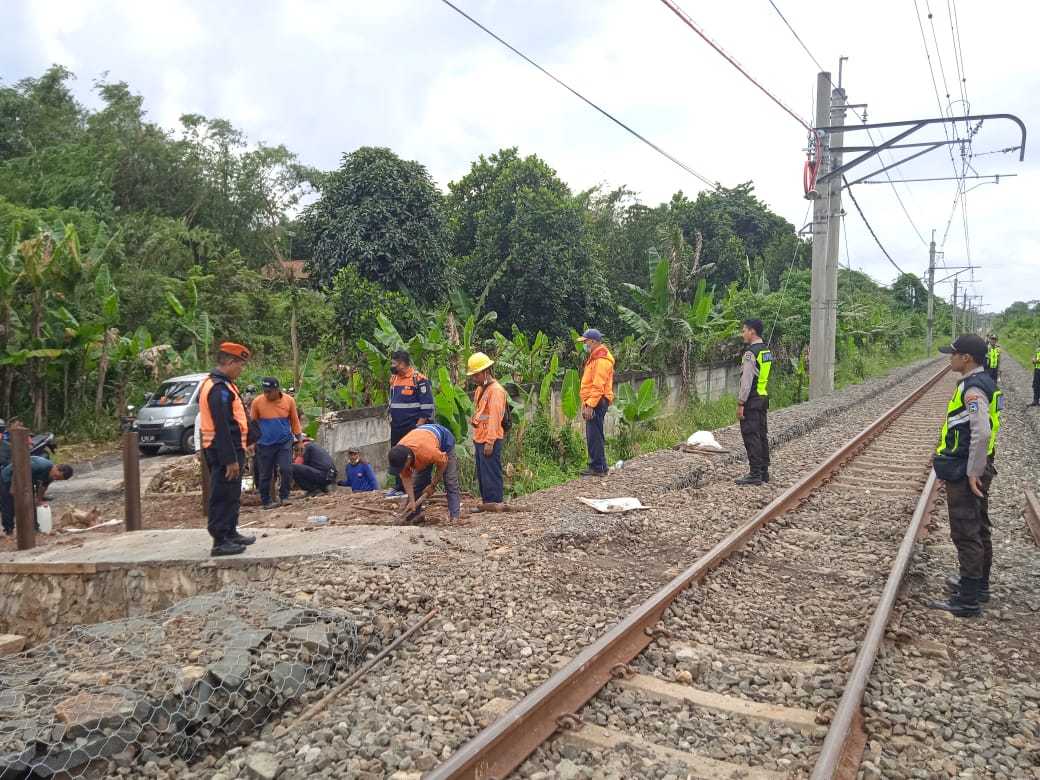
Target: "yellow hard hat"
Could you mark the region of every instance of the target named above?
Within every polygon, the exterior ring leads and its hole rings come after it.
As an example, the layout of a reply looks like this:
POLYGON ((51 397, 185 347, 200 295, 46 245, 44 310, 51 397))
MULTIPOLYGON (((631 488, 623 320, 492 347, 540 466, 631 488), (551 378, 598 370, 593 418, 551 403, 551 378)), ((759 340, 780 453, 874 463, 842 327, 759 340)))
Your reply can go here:
POLYGON ((492 366, 494 362, 484 352, 477 352, 470 356, 467 362, 467 375, 472 376, 492 366))

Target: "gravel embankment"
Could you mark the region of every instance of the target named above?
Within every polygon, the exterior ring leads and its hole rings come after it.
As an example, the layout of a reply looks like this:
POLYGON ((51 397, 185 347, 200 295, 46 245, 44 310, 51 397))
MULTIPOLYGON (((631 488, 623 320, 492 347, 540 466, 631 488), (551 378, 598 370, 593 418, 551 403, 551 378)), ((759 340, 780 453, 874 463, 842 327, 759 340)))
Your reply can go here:
MULTIPOLYGON (((255 765, 277 765, 284 780, 320 777, 384 778, 427 770, 480 729, 478 709, 494 697, 519 698, 550 675, 554 658, 576 652, 725 534, 920 383, 938 365, 932 361, 897 371, 887 378, 851 388, 828 399, 778 411, 769 419, 773 435, 787 441, 774 451, 773 483, 761 488, 741 489, 729 481, 744 470, 739 440, 733 427, 720 432, 720 440, 739 454, 731 457, 659 452, 633 461, 606 479, 557 487, 522 499, 523 511, 478 518, 470 525, 447 530, 442 544, 398 567, 362 567, 330 559, 281 571, 269 584, 275 592, 313 606, 379 616, 387 640, 436 605, 440 616, 394 657, 358 683, 304 729, 289 728, 291 715, 266 727, 258 739, 189 767, 178 763, 148 768, 148 777, 258 777, 255 765), (575 502, 575 496, 636 495, 654 509, 617 520, 596 515, 575 502)), ((592 777, 602 757, 579 751, 568 757, 540 753, 522 769, 522 776, 592 777)), ((667 772, 631 765, 617 776, 665 776, 667 772)))

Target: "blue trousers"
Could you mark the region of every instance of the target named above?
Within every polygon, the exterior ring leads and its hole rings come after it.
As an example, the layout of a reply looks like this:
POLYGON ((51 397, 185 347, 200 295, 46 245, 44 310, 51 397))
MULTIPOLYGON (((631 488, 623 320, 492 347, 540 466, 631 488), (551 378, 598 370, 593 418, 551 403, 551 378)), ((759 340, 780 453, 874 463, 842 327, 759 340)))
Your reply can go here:
POLYGON ((283 501, 289 497, 292 478, 292 445, 290 441, 282 444, 272 445, 257 445, 257 459, 259 471, 259 478, 258 487, 262 503, 266 505, 271 502, 270 488, 275 468, 280 471, 280 482, 279 489, 280 497, 283 501))
POLYGON ((499 439, 494 444, 491 456, 484 456, 484 444, 475 444, 475 457, 479 492, 484 503, 502 503, 504 499, 504 488, 501 459, 503 440, 499 439))
POLYGON ((586 434, 589 459, 589 469, 595 472, 604 473, 608 470, 605 451, 605 439, 604 422, 609 406, 609 402, 606 398, 602 398, 594 409, 593 419, 586 421, 586 434))

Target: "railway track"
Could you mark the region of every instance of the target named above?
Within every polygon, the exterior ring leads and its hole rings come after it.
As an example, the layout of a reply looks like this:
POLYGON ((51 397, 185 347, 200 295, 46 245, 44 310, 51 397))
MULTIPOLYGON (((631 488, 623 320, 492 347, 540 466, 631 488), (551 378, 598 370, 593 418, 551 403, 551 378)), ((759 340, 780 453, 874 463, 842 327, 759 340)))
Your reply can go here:
POLYGON ((600 751, 605 757, 601 773, 616 776, 774 778, 811 775, 815 779, 856 776, 863 747, 860 710, 865 687, 913 549, 930 516, 937 486, 929 468, 936 430, 956 380, 943 369, 874 422, 573 658, 552 658, 559 670, 520 701, 492 700, 482 713, 491 724, 425 777, 431 780, 466 778, 503 780, 545 742, 556 752, 600 751), (719 758, 718 744, 739 745, 719 758))

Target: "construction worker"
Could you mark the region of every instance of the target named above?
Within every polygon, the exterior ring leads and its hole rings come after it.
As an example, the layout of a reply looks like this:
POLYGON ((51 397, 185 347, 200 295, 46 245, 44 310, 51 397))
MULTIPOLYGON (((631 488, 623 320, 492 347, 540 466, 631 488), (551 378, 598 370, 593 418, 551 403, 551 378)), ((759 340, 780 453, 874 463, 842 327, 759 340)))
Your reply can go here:
POLYGON ((1032 363, 1034 369, 1032 382, 1033 398, 1032 406, 1040 406, 1040 345, 1036 349, 1032 363))
MULTIPOLYGON (((407 351, 400 350, 393 353, 391 357, 391 378, 389 392, 390 438, 391 447, 396 446, 406 434, 433 419, 434 411, 434 402, 430 380, 412 367, 410 355, 407 351)), ((399 497, 404 495, 402 480, 397 477, 394 488, 387 491, 387 496, 399 497)))
POLYGON ((735 480, 738 485, 759 485, 770 482, 768 472, 770 461, 767 415, 768 411, 768 384, 773 358, 771 352, 762 339, 763 323, 757 319, 748 319, 743 322, 741 336, 746 346, 742 357, 737 414, 749 464, 749 473, 735 480))
MULTIPOLYGON (((35 504, 41 504, 45 499, 46 491, 51 482, 70 479, 73 475, 73 468, 67 464, 55 464, 47 458, 39 456, 30 456, 31 481, 35 504)), ((11 536, 15 527, 15 501, 11 490, 13 482, 13 464, 9 463, 0 469, 0 512, 2 516, 3 533, 11 536)))
POLYGON ((590 328, 585 331, 581 338, 587 358, 584 364, 580 388, 580 396, 582 416, 586 423, 586 435, 589 458, 588 468, 582 472, 582 476, 605 476, 608 471, 605 450, 605 438, 604 421, 613 398, 614 357, 603 342, 603 336, 600 331, 590 328))
POLYGON ((291 467, 293 480, 300 489, 306 492, 308 497, 313 497, 321 493, 329 493, 331 485, 336 481, 337 469, 333 459, 329 452, 315 442, 311 437, 304 435, 302 439, 302 451, 291 467))
POLYGON ((431 497, 442 479, 445 485, 449 512, 452 521, 461 517, 461 496, 457 457, 455 453, 455 439, 451 431, 441 425, 426 423, 409 432, 389 451, 388 460, 391 475, 400 476, 408 500, 404 508, 407 513, 405 523, 421 522, 423 511, 417 504, 417 496, 431 497))
POLYGON ((292 464, 293 450, 302 435, 302 429, 295 400, 291 395, 282 392, 277 377, 266 377, 261 380, 262 395, 256 397, 251 404, 251 418, 259 424, 260 437, 257 443, 258 485, 263 510, 271 509, 280 505, 288 505, 292 478, 292 464), (271 496, 271 483, 276 467, 279 473, 279 501, 275 502, 271 496))
POLYGON ((948 611, 959 617, 980 615, 980 602, 988 602, 992 556, 991 527, 988 511, 988 494, 995 471, 993 463, 1003 397, 994 380, 984 368, 988 353, 986 342, 979 336, 971 334, 958 337, 950 346, 940 348, 940 352, 950 355, 950 368, 964 377, 956 387, 943 424, 933 465, 937 478, 945 481, 951 536, 958 553, 959 574, 947 579, 946 586, 951 596, 944 602, 932 602, 929 607, 948 611))
POLYGON ((199 424, 204 456, 210 472, 210 494, 208 506, 208 530, 213 540, 212 556, 243 554, 245 547, 255 542, 255 537, 239 534, 237 527, 240 509, 241 477, 247 449, 248 422, 239 391, 235 384, 250 356, 250 352, 245 346, 232 342, 222 342, 219 347, 216 366, 203 381, 199 394, 200 416, 199 424))
POLYGON ((345 467, 345 478, 336 484, 345 487, 349 487, 353 493, 375 491, 378 486, 376 476, 372 467, 363 457, 359 449, 352 446, 348 451, 348 461, 345 467))
POLYGON ((996 334, 992 333, 989 336, 989 347, 987 351, 985 365, 987 372, 995 382, 999 382, 999 367, 1001 355, 1001 350, 998 344, 998 339, 996 334))
POLYGON ((511 424, 507 392, 492 374, 491 367, 495 364, 484 352, 476 352, 467 361, 467 374, 476 385, 473 399, 475 412, 470 421, 472 426, 477 476, 482 505, 477 511, 495 512, 504 510, 504 489, 501 454, 507 427, 511 424))

